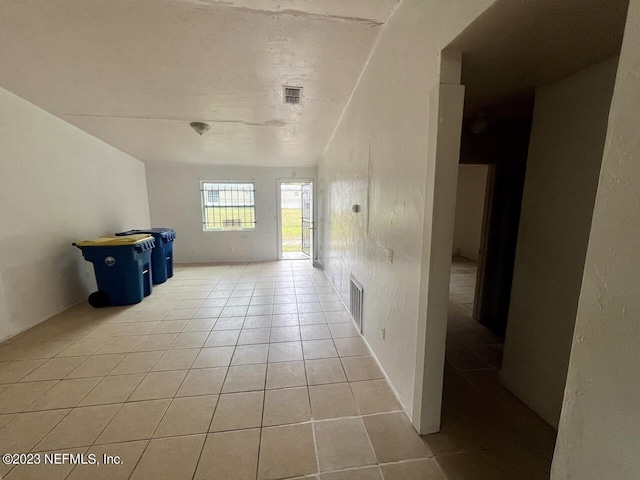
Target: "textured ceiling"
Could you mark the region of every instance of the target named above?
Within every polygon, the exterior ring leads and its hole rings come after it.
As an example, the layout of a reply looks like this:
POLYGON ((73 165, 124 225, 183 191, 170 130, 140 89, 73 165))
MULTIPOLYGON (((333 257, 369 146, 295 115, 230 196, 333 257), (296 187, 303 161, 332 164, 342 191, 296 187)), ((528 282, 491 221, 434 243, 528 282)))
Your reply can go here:
POLYGON ((365 64, 380 28, 395 8, 399 0, 13 0, 0 2, 0 86, 22 97, 145 162, 172 162, 288 166, 316 165, 365 64), (302 105, 285 105, 282 99, 282 85, 304 86, 302 105), (201 138, 188 127, 193 120, 210 122, 211 130, 201 138))

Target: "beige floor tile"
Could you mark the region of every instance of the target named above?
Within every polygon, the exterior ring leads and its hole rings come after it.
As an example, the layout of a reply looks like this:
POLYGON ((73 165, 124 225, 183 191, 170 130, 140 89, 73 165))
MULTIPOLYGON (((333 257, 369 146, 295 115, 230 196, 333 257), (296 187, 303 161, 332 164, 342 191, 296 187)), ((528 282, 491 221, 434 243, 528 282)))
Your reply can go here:
POLYGON ((181 370, 190 369, 196 357, 200 351, 199 349, 180 349, 178 350, 169 350, 165 351, 159 361, 152 367, 152 372, 159 371, 181 370))
POLYGON ((28 452, 52 429, 71 411, 68 408, 63 410, 56 410, 36 412, 24 413, 17 415, 0 430, 0 444, 4 453, 23 453, 28 452))
POLYGON ((242 328, 244 321, 244 317, 231 317, 219 318, 214 327, 214 331, 233 330, 238 330, 242 328))
POLYGON ((516 445, 489 450, 495 462, 510 480, 548 480, 550 476, 551 463, 553 454, 545 455, 544 452, 534 446, 532 447, 525 445, 516 445))
POLYGON ((131 352, 136 346, 145 336, 120 336, 118 337, 114 337, 95 353, 99 354, 126 353, 131 352))
POLYGON ((351 322, 352 320, 349 313, 345 311, 333 312, 335 311, 325 311, 324 314, 326 320, 328 324, 335 323, 342 323, 351 322))
POLYGON ((152 400, 166 398, 172 398, 178 390, 187 374, 187 370, 178 370, 175 371, 151 372, 146 376, 129 398, 129 401, 152 400))
POLYGON ((351 388, 360 413, 362 415, 367 414, 380 413, 401 410, 401 407, 386 380, 382 379, 378 380, 371 380, 355 382, 351 382, 351 388))
POLYGON ((374 358, 368 354, 367 356, 345 357, 341 358, 344 369, 348 379, 351 382, 376 379, 384 377, 374 358))
POLYGON ((141 373, 148 373, 162 356, 163 355, 163 351, 154 351, 150 352, 141 352, 129 353, 108 375, 115 375, 141 373))
POLYGON ((146 374, 130 374, 128 375, 117 375, 105 377, 78 405, 80 406, 101 405, 115 403, 125 403, 129 397, 144 378, 146 374))
POLYGON ((285 313, 283 314, 277 314, 273 315, 272 320, 272 327, 296 327, 299 325, 299 321, 297 313, 285 313))
POLYGON ((201 395, 220 394, 227 370, 226 366, 211 368, 193 369, 189 371, 175 396, 182 397, 201 395))
POLYGON ((307 384, 304 363, 303 361, 293 361, 295 362, 272 363, 268 364, 267 370, 266 387, 268 389, 274 389, 291 387, 304 386, 307 384))
POLYGON ((282 362, 297 361, 303 359, 302 347, 300 342, 288 342, 284 343, 271 343, 270 348, 268 361, 269 363, 282 362))
POLYGON ((397 463, 384 465, 380 467, 382 471, 385 480, 447 480, 447 478, 435 459, 423 459, 421 460, 397 463))
POLYGON ((43 364, 47 360, 41 359, 37 359, 35 360, 26 360, 0 363, 0 384, 6 384, 15 383, 43 364))
POLYGON ((179 349, 200 348, 203 346, 209 334, 208 332, 185 332, 178 334, 174 341, 171 344, 169 348, 172 349, 179 349))
POLYGON ((437 462, 445 474, 447 480, 465 480, 469 479, 478 480, 508 480, 508 478, 501 470, 489 452, 474 452, 472 453, 458 453, 436 457, 437 462))
POLYGON ((205 433, 208 431, 218 399, 217 395, 206 396, 175 398, 172 402, 154 435, 154 438, 161 437, 175 436, 205 433))
POLYGON ((261 440, 258 473, 258 479, 263 480, 272 480, 305 475, 317 472, 317 464, 315 454, 313 433, 311 424, 301 424, 281 427, 263 428, 261 440))
POLYGON ((422 436, 423 440, 435 456, 446 454, 480 450, 482 449, 479 443, 476 441, 468 427, 461 421, 457 419, 451 419, 443 412, 440 431, 438 433, 422 436))
POLYGON ((287 389, 271 390, 266 391, 265 396, 263 422, 263 426, 272 426, 306 422, 311 420, 311 413, 307 386, 287 389))
POLYGON ((324 358, 326 359, 306 360, 305 364, 309 386, 310 385, 345 382, 347 381, 341 362, 338 358, 324 358))
POLYGON ((246 329, 270 329, 272 321, 270 315, 262 315, 260 316, 247 316, 244 323, 243 328, 246 329))
POLYGON ((460 371, 483 369, 490 369, 491 365, 484 360, 478 355, 468 348, 460 348, 456 349, 447 349, 446 354, 446 361, 452 364, 460 371))
POLYGON ((209 480, 213 479, 236 480, 255 480, 256 476, 260 438, 260 429, 255 429, 208 434, 196 472, 194 480, 209 480))
POLYGON ((368 348, 366 344, 362 338, 358 336, 359 337, 335 338, 334 343, 338 352, 339 356, 350 356, 369 355, 370 353, 368 348))
POLYGON ((292 342, 297 342, 301 340, 300 331, 299 326, 284 326, 280 327, 275 327, 271 328, 270 343, 292 342))
POLYGON ((89 338, 83 338, 69 346, 57 355, 57 357, 84 356, 92 355, 95 353, 111 339, 111 337, 93 337, 89 338))
POLYGON ((60 381, 26 409, 28 411, 57 409, 75 407, 103 378, 90 377, 92 378, 84 378, 65 380, 60 381))
POLYGON ((412 426, 408 419, 404 413, 393 413, 368 416, 363 417, 363 421, 379 462, 384 463, 417 458, 430 457, 431 453, 412 426))
POLYGON ((238 340, 238 345, 262 344, 269 343, 270 337, 271 328, 254 328, 246 329, 246 328, 241 331, 240 336, 238 340))
POLYGON ((156 400, 152 401, 135 402, 124 404, 118 412, 97 439, 96 444, 116 443, 129 441, 150 439, 161 420, 171 402, 170 400, 156 400))
POLYGON ((98 377, 108 375, 126 356, 126 354, 110 354, 106 355, 94 355, 88 358, 70 373, 68 374, 66 378, 98 377))
POLYGON ((165 350, 169 347, 179 334, 171 333, 161 334, 147 335, 136 345, 132 351, 137 352, 154 351, 161 350, 165 350))
POLYGON ((69 346, 68 342, 38 342, 31 344, 8 344, 0 345, 0 362, 34 359, 44 359, 51 358, 57 354, 65 348, 69 346))
POLYGON ((130 476, 147 445, 149 441, 140 441, 94 446, 87 450, 87 454, 94 454, 100 463, 100 465, 79 465, 74 468, 67 480, 127 480, 130 476), (104 464, 103 459, 106 454, 112 458, 116 456, 120 457, 120 464, 110 463, 104 464))
POLYGON ((0 430, 5 425, 11 421, 11 420, 17 416, 18 415, 14 413, 12 414, 6 414, 0 415, 0 430))
POLYGON ((326 324, 319 324, 315 325, 302 325, 300 328, 301 336, 302 340, 310 340, 331 339, 331 334, 329 329, 326 324))
POLYGON ((309 390, 311 409, 314 420, 320 420, 357 415, 357 409, 351 389, 348 383, 336 383, 324 385, 310 386, 309 390))
POLYGON ((209 430, 213 432, 261 427, 262 421, 264 398, 264 392, 260 391, 250 392, 227 394, 221 395, 209 430))
MULTIPOLYGON (((40 464, 22 465, 15 466, 5 478, 5 480, 64 480, 75 466, 68 462, 63 464, 51 464, 45 463, 43 459, 40 464)), ((78 455, 84 453, 87 449, 86 447, 80 448, 68 449, 57 451, 53 451, 39 452, 42 460, 44 454, 65 454, 78 455)))
POLYGON ((240 334, 240 330, 212 331, 209 335, 203 347, 233 346, 236 345, 240 334))
POLYGON ((257 364, 255 365, 233 366, 229 368, 222 390, 223 393, 244 392, 244 391, 261 390, 265 389, 266 371, 266 364, 257 364))
POLYGON ((229 367, 235 348, 231 346, 226 346, 224 347, 210 347, 201 349, 195 361, 191 368, 229 367))
POLYGON ((35 448, 38 450, 50 450, 86 446, 90 446, 118 411, 120 407, 119 403, 112 405, 108 405, 84 407, 75 408, 42 439, 35 448))
POLYGON ((168 313, 162 321, 181 320, 187 320, 193 317, 196 311, 195 307, 191 309, 187 308, 176 308, 168 313))
POLYGON ((52 358, 26 376, 20 381, 25 382, 30 382, 63 379, 65 377, 73 370, 85 360, 89 357, 83 356, 79 356, 77 357, 70 357, 52 358))
POLYGON ((267 363, 269 348, 269 344, 257 344, 255 345, 238 345, 235 349, 235 351, 230 365, 245 365, 267 363))
POLYGON ((148 445, 131 477, 131 480, 156 480, 162 478, 174 480, 191 480, 193 476, 205 439, 205 435, 188 436, 154 439, 148 445))
POLYGON ((127 335, 147 335, 151 333, 151 331, 161 322, 157 321, 153 322, 149 321, 142 322, 132 323, 128 325, 125 331, 127 335))
POLYGON ((367 467, 363 468, 351 469, 340 472, 324 473, 319 476, 319 480, 384 480, 378 467, 367 467))
POLYGON ((326 324, 326 320, 323 313, 321 312, 306 313, 302 312, 303 313, 299 313, 299 323, 301 326, 303 325, 326 324))
POLYGON ((153 329, 152 334, 180 333, 184 328, 188 322, 188 320, 166 320, 161 322, 153 329))
POLYGON ((185 332, 210 332, 213 328, 216 322, 216 318, 197 318, 190 320, 182 331, 185 332))
POLYGON ((54 380, 50 381, 45 381, 22 383, 12 384, 5 390, 0 393, 0 414, 11 413, 18 413, 26 409, 29 405, 37 400, 55 385, 57 381, 54 380))
POLYGON ((328 325, 332 336, 335 339, 340 338, 355 337, 359 337, 360 334, 353 323, 352 321, 348 323, 337 323, 328 325))
POLYGON ((322 340, 310 340, 302 342, 305 360, 326 358, 339 357, 334 346, 333 340, 329 339, 322 340))
POLYGON ((176 307, 176 309, 191 309, 195 310, 193 313, 201 306, 204 300, 202 299, 187 299, 180 301, 176 307))
POLYGON ((315 433, 320 471, 326 471, 337 470, 352 467, 376 464, 376 457, 372 449, 361 418, 346 418, 345 419, 331 420, 313 423, 315 433))

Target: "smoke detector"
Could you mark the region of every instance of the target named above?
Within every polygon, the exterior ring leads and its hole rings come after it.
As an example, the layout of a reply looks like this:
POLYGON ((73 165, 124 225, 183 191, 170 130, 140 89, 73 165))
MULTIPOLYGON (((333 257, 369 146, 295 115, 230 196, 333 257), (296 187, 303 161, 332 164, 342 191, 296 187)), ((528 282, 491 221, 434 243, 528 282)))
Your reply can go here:
POLYGON ((201 136, 205 133, 210 129, 210 127, 207 123, 199 122, 194 122, 190 123, 190 125, 193 130, 201 136))
POLYGON ((289 104, 294 104, 296 105, 301 103, 301 99, 303 87, 283 86, 283 93, 284 103, 289 104))

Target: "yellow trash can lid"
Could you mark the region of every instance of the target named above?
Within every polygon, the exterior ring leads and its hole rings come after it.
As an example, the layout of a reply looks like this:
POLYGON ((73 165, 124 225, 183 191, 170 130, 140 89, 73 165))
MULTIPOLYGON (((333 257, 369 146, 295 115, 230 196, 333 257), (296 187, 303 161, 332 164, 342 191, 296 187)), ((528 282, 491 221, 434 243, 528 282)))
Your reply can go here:
POLYGON ((120 246, 129 246, 149 240, 153 240, 152 236, 145 234, 136 234, 138 235, 116 236, 107 236, 99 237, 94 239, 77 242, 72 245, 82 247, 120 246))

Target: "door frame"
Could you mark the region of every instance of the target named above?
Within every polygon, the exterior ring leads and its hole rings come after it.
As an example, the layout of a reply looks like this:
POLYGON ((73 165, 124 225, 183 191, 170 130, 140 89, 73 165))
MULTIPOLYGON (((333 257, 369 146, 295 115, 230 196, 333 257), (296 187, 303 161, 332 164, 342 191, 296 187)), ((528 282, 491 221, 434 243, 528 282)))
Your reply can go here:
POLYGON ((281 205, 282 201, 281 196, 281 185, 289 183, 307 183, 311 184, 312 202, 312 230, 311 239, 312 243, 311 248, 311 257, 307 259, 312 262, 312 266, 316 264, 317 256, 317 219, 316 214, 317 210, 316 191, 316 180, 311 178, 282 178, 277 180, 276 197, 277 237, 277 242, 278 260, 283 260, 282 243, 282 210, 281 205))
POLYGON ((437 433, 440 429, 445 356, 445 350, 454 223, 461 141, 465 87, 460 84, 461 77, 462 57, 459 52, 441 51, 440 80, 430 91, 429 110, 427 164, 425 184, 428 196, 425 200, 419 298, 413 404, 411 419, 414 428, 421 434, 437 433))

